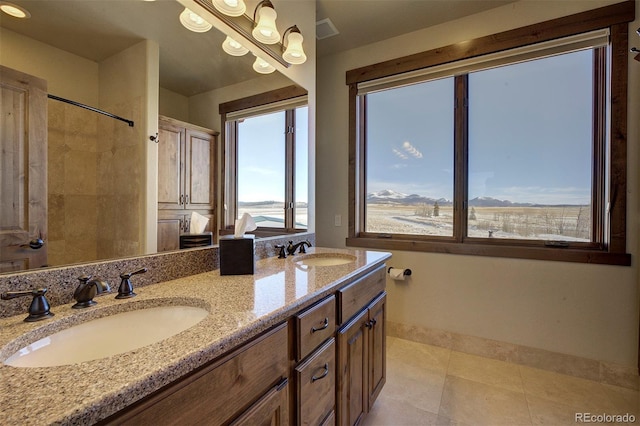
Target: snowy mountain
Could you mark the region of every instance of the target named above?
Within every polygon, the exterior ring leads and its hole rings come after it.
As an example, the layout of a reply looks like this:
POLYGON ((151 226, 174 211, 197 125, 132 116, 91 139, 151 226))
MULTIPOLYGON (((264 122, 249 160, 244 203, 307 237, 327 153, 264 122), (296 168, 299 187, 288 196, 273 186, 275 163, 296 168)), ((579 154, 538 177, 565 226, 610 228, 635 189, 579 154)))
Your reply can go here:
POLYGON ((367 203, 372 204, 395 204, 410 205, 431 204, 435 204, 436 201, 440 206, 452 205, 451 201, 444 198, 437 199, 421 196, 417 194, 407 194, 391 190, 381 190, 383 191, 374 192, 367 194, 367 203))
MULTIPOLYGON (((428 204, 432 205, 436 202, 442 206, 448 206, 452 205, 452 201, 444 198, 437 199, 428 197, 421 196, 417 194, 407 194, 391 190, 381 190, 383 191, 374 192, 367 194, 367 203, 372 204, 388 204, 415 205, 428 204)), ((515 203, 508 200, 502 200, 490 197, 477 197, 468 201, 470 207, 529 207, 537 205, 530 203, 515 203)))

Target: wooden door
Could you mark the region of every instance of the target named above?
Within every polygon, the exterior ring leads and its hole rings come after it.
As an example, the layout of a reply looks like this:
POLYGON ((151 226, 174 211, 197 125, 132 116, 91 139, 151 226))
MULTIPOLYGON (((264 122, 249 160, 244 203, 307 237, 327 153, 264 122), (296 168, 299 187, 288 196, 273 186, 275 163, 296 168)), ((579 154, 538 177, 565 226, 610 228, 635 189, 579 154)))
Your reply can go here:
POLYGON ((185 130, 178 126, 160 121, 158 137, 158 209, 184 209, 184 158, 185 130))
POLYGON ((0 65, 0 149, 2 153, 0 160, 0 272, 14 271, 47 266, 47 84, 45 80, 4 67, 0 65), (40 247, 28 245, 30 241, 40 237, 46 243, 40 247))
POLYGON ((187 129, 186 133, 185 166, 185 208, 192 209, 214 209, 213 175, 214 169, 214 137, 210 134, 200 131, 187 129))
POLYGON ((174 250, 178 250, 180 245, 180 235, 184 233, 185 219, 184 211, 180 213, 160 211, 157 224, 157 251, 161 252, 174 250))
POLYGON ((368 315, 369 320, 368 323, 368 363, 369 367, 368 390, 369 394, 368 401, 368 411, 370 411, 376 399, 383 387, 386 381, 386 334, 385 323, 386 301, 386 293, 384 293, 369 304, 368 315))
POLYGON ((368 394, 366 385, 367 375, 367 335, 368 311, 365 309, 358 314, 338 332, 338 387, 337 398, 338 424, 345 426, 357 425, 364 418, 367 408, 367 398, 368 394))

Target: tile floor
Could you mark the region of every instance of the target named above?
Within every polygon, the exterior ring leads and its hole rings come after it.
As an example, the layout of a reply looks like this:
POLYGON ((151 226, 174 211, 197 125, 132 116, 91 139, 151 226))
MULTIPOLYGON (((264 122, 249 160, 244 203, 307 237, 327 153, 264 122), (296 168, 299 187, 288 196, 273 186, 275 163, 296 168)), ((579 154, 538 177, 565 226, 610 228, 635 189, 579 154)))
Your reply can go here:
POLYGON ((373 408, 364 422, 365 426, 381 425, 389 426, 438 425, 576 425, 576 413, 589 413, 593 416, 600 415, 623 415, 627 413, 635 417, 635 425, 640 425, 640 393, 637 391, 492 359, 485 358, 396 338, 387 337, 387 382, 373 408))

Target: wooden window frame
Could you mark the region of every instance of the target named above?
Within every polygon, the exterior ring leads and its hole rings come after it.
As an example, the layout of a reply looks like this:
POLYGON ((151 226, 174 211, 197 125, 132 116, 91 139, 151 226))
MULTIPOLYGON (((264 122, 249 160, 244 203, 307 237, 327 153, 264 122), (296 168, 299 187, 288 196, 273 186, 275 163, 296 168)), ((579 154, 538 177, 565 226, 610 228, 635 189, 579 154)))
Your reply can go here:
MULTIPOLYGON (((221 224, 220 235, 226 235, 233 234, 235 220, 238 210, 237 201, 237 133, 238 127, 236 121, 227 122, 227 114, 247 109, 269 105, 274 103, 302 97, 307 95, 307 91, 299 86, 294 85, 220 104, 219 111, 221 118, 223 160, 222 171, 222 185, 221 194, 224 205, 221 224)), ((285 136, 286 149, 285 170, 285 220, 283 228, 267 227, 260 227, 253 232, 256 236, 263 237, 308 232, 307 229, 295 228, 295 206, 287 205, 288 200, 293 200, 295 192, 295 132, 288 130, 295 127, 295 109, 289 109, 283 108, 287 130, 285 136)))
MULTIPOLYGON (((403 250, 529 259, 620 265, 629 266, 632 258, 626 251, 626 224, 627 132, 628 22, 635 20, 635 4, 632 0, 612 5, 428 51, 347 71, 346 82, 349 87, 349 227, 346 245, 389 250, 403 250), (357 89, 359 83, 419 70, 448 63, 605 28, 610 30, 609 61, 601 53, 596 55, 594 67, 597 73, 603 72, 609 62, 610 101, 608 106, 611 124, 605 130, 605 123, 594 119, 594 154, 600 161, 594 164, 593 175, 596 183, 593 187, 592 199, 605 201, 605 193, 609 196, 609 221, 607 230, 604 216, 600 214, 593 218, 593 231, 602 234, 595 236, 602 242, 572 245, 568 247, 549 247, 538 241, 528 242, 521 240, 466 238, 467 211, 464 207, 467 191, 467 124, 455 128, 455 163, 454 190, 456 195, 454 199, 454 219, 458 225, 452 238, 439 240, 415 235, 377 234, 363 232, 365 213, 365 147, 364 143, 365 125, 364 121, 365 97, 359 97, 357 89), (610 150, 607 164, 602 142, 608 135, 610 150)), ((457 77, 455 83, 456 98, 466 98, 466 77, 457 77)), ((594 93, 597 100, 602 101, 606 94, 606 88, 597 86, 594 93)), ((456 108, 456 120, 464 120, 462 108, 456 108)), ((596 117, 603 116, 597 108, 596 117)), ((605 211, 601 204, 597 211, 605 211)))

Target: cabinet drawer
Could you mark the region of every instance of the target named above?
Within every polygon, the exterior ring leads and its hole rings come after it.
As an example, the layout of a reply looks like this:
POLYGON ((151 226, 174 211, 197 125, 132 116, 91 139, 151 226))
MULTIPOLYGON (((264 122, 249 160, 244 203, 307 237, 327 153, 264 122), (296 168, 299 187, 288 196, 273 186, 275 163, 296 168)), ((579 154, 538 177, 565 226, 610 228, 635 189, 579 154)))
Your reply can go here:
POLYGON ((385 268, 384 265, 337 291, 338 299, 338 315, 339 313, 338 323, 342 324, 346 322, 371 301, 375 297, 385 289, 386 279, 385 268))
POLYGON ((335 339, 331 338, 308 358, 295 369, 297 382, 298 420, 298 425, 317 425, 329 417, 335 406, 335 391, 336 369, 335 339))
POLYGON ((336 327, 336 316, 335 312, 336 308, 335 296, 332 295, 319 303, 295 316, 297 335, 297 349, 296 353, 298 361, 304 358, 323 342, 334 334, 336 327))

